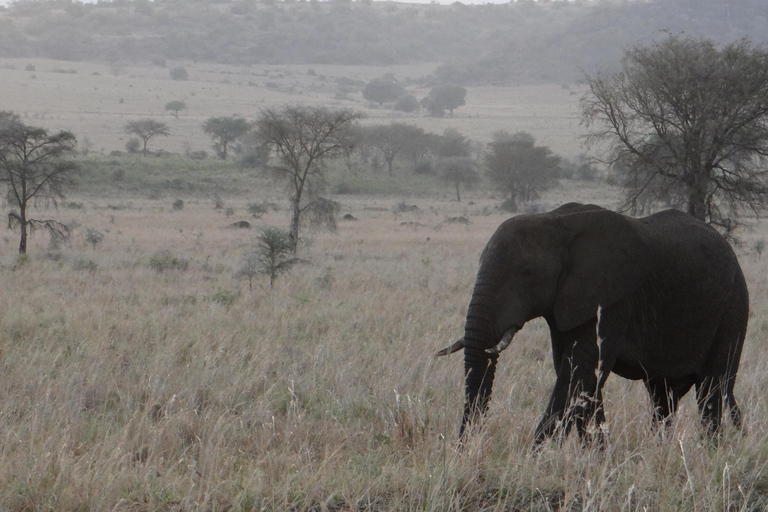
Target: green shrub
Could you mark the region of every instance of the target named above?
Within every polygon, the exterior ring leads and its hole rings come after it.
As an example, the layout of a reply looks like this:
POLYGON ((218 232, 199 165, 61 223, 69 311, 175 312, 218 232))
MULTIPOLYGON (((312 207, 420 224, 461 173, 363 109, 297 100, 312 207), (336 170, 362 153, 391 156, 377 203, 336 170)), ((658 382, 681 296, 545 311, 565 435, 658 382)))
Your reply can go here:
POLYGON ((160 251, 150 257, 149 264, 150 268, 158 272, 162 272, 170 270, 186 271, 189 265, 189 261, 183 258, 179 258, 173 255, 170 251, 164 250, 165 251, 160 251))
POLYGON ((298 260, 295 258, 290 257, 292 253, 292 245, 287 233, 273 226, 268 226, 263 228, 261 233, 257 238, 257 246, 252 254, 256 254, 257 268, 259 273, 270 277, 270 288, 274 287, 274 282, 277 277, 282 274, 287 273, 298 260))
POLYGON ((180 81, 184 81, 188 80, 189 76, 187 71, 184 67, 178 66, 169 70, 169 73, 172 80, 180 81))
POLYGON ((94 250, 98 244, 102 242, 104 237, 103 233, 100 232, 92 228, 86 228, 86 231, 84 235, 84 238, 87 243, 91 244, 94 250))
POLYGON ((222 290, 215 293, 211 296, 210 301, 224 306, 229 307, 234 304, 239 295, 238 293, 231 291, 226 290, 222 290))
POLYGON ((76 271, 86 272, 90 272, 92 273, 97 271, 98 265, 94 261, 87 259, 77 259, 73 264, 72 268, 76 271))
POLYGON ((142 148, 140 139, 133 137, 126 142, 125 147, 126 151, 132 154, 138 153, 142 148))
POLYGON ((248 213, 252 215, 255 218, 259 218, 268 211, 268 205, 264 203, 250 203, 247 208, 248 213))

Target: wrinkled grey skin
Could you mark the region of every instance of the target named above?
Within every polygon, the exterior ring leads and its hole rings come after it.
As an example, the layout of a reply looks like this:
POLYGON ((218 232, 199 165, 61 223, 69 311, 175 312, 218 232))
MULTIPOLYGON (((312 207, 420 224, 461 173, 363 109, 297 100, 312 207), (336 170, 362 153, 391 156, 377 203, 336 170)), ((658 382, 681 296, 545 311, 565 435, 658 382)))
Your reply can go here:
POLYGON ((712 434, 719 431, 724 401, 729 405, 731 419, 738 427, 742 419, 733 391, 748 320, 749 302, 745 280, 732 248, 715 230, 679 211, 665 211, 638 220, 595 206, 570 203, 548 213, 519 216, 503 222, 485 247, 466 319, 464 338, 439 354, 464 349, 466 400, 461 428, 462 437, 468 425, 488 408, 498 354, 505 344, 493 349, 505 337, 506 344, 527 321, 543 316, 550 328, 556 384, 535 436, 536 445, 556 434, 565 436, 574 424, 582 438, 592 417, 598 427, 603 421, 602 388, 610 372, 632 380, 643 380, 655 407, 654 421, 663 422, 676 411, 678 402, 694 385, 702 421, 712 434))

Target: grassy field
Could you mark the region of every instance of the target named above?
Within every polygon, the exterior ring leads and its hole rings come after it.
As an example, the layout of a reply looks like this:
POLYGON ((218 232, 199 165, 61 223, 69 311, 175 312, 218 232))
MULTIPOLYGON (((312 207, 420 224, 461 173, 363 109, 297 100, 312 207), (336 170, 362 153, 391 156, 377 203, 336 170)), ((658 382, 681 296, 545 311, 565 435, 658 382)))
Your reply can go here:
MULTIPOLYGON (((246 198, 225 198, 235 214, 227 218, 210 199, 187 197, 182 211, 173 211, 169 199, 73 197, 56 217, 79 225, 70 245, 49 248, 47 236, 38 232, 31 238, 30 261, 15 259, 15 232, 3 236, 0 307, 0 463, 0 508, 7 510, 761 510, 768 506, 768 437, 764 383, 768 362, 762 352, 767 326, 765 264, 749 247, 768 230, 762 223, 747 238, 739 254, 750 284, 753 313, 736 391, 746 415, 744 434, 727 430, 720 446, 711 446, 700 435, 692 397, 685 397, 679 418, 668 432, 655 433, 650 430, 650 405, 641 384, 611 377, 606 392, 611 439, 603 451, 582 448, 575 439, 545 448, 537 458, 530 453, 533 431, 554 380, 546 327, 539 321, 527 325, 501 359, 495 395, 484 429, 459 453, 455 442, 462 403, 462 357, 435 359, 431 354, 460 336, 481 248, 503 217, 485 192, 475 192, 464 204, 432 198, 415 198, 416 212, 394 215, 395 198, 341 197, 343 210, 359 220, 340 223, 338 233, 310 233, 299 254, 307 261, 277 281, 273 291, 262 278, 252 288, 233 277, 255 233, 227 226, 246 218, 246 198), (95 249, 83 238, 87 227, 105 234, 95 249), (448 224, 447 218, 464 215, 471 224, 448 224)), ((615 204, 616 190, 568 182, 542 199, 544 208, 571 199, 615 204)), ((253 223, 286 225, 286 212, 278 210, 253 223)))
MULTIPOLYGON (((0 510, 275 510, 351 511, 764 510, 768 507, 768 403, 764 390, 768 361, 762 351, 768 324, 766 266, 754 247, 768 236, 765 220, 744 234, 738 253, 750 287, 752 311, 736 392, 746 416, 743 433, 727 428, 721 443, 713 445, 700 435, 693 397, 683 399, 680 414, 669 430, 655 433, 650 427, 651 405, 641 384, 612 377, 605 388, 610 439, 603 450, 584 448, 574 438, 531 455, 532 434, 554 382, 547 329, 541 321, 529 322, 501 358, 493 401, 483 429, 459 452, 456 441, 463 399, 462 357, 434 359, 434 352, 460 337, 482 247, 504 216, 496 207, 499 199, 482 189, 465 194, 465 203, 452 202, 450 191, 416 181, 366 183, 375 195, 332 195, 356 221, 340 221, 338 233, 307 233, 299 252, 304 261, 270 287, 265 277, 249 284, 234 277, 257 232, 229 227, 235 221, 287 227, 286 197, 277 185, 235 168, 171 158, 132 159, 102 155, 87 163, 81 188, 55 209, 38 212, 76 227, 69 243, 53 247, 43 232, 31 236, 28 259, 16 255, 18 232, 5 231, 0 245, 0 510), (245 208, 256 200, 278 205, 258 220, 249 217, 245 208), (88 228, 105 235, 96 246, 87 243, 88 228), (410 213, 394 213, 402 201, 419 207, 410 213), (181 211, 171 207, 177 198, 185 201, 181 211), (463 215, 470 224, 449 222, 463 215), (129 169, 116 180, 115 169, 129 169)), ((107 66, 6 60, 0 76, 5 89, 0 108, 20 111, 28 123, 72 130, 89 138, 96 152, 123 149, 123 122, 134 117, 161 116, 164 102, 181 98, 191 106, 178 122, 166 114, 175 135, 154 145, 175 152, 208 148, 199 124, 209 115, 255 114, 261 105, 300 101, 362 106, 359 99, 336 100, 331 89, 310 93, 307 84, 335 74, 362 79, 382 74, 382 69, 297 69, 238 69, 190 67, 190 82, 170 82, 165 68, 121 69, 116 77, 107 66), (266 80, 300 81, 302 92, 283 92, 266 80), (53 71, 77 67, 77 74, 53 71)), ((578 151, 575 95, 567 88, 474 90, 453 119, 407 118, 437 132, 450 124, 480 141, 497 128, 526 129, 558 152, 578 151)), ((571 200, 616 207, 619 191, 599 182, 565 181, 535 206, 545 210, 571 200)), ((370 122, 391 117, 391 111, 368 109, 370 122)), ((418 76, 429 69, 397 69, 397 76, 418 76)))
MULTIPOLYGON (((454 128, 483 143, 490 141, 493 132, 502 128, 512 132, 524 130, 534 135, 539 143, 548 145, 558 154, 573 156, 583 151, 578 136, 581 132, 577 110, 583 87, 574 85, 553 86, 483 87, 469 88, 465 106, 456 110, 453 117, 433 118, 420 114, 407 114, 367 104, 359 92, 368 80, 392 72, 399 80, 410 81, 422 78, 434 71, 434 66, 353 67, 331 66, 263 66, 243 67, 182 63, 151 67, 116 66, 29 59, 0 59, 0 81, 3 85, 0 110, 12 110, 21 114, 27 123, 53 129, 70 129, 96 152, 122 151, 129 137, 122 129, 128 121, 149 117, 165 121, 172 131, 169 137, 152 139, 149 149, 176 152, 210 150, 211 141, 201 130, 207 117, 237 115, 253 120, 263 107, 286 104, 319 104, 357 109, 368 115, 365 123, 372 124, 394 121, 416 124, 431 132, 440 133, 447 128, 454 128), (168 70, 178 64, 183 65, 190 75, 188 81, 172 81, 168 70), (164 109, 167 102, 181 99, 187 106, 176 119, 164 109), (358 92, 346 94, 341 86, 346 81, 356 81, 358 92)), ((415 86, 408 89, 419 98, 427 96, 429 88, 415 86)))

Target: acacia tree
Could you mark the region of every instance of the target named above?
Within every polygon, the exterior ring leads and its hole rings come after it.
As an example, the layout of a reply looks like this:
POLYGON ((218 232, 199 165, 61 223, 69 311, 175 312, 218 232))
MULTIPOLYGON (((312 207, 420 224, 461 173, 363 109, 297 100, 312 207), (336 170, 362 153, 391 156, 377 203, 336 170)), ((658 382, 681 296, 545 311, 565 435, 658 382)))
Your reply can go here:
POLYGON ((480 176, 477 170, 475 161, 470 158, 455 156, 441 159, 438 164, 441 179, 450 185, 455 189, 457 202, 461 202, 460 190, 462 185, 468 187, 472 187, 480 180, 480 176))
POLYGON ((525 131, 511 134, 505 131, 499 131, 494 133, 492 142, 487 145, 484 161, 488 179, 508 195, 510 211, 516 211, 518 200, 530 201, 538 198, 541 191, 553 186, 556 182, 559 169, 560 158, 552 153, 547 146, 536 146, 534 137, 525 131))
POLYGON ((458 157, 469 157, 472 152, 472 140, 454 128, 446 128, 441 135, 432 138, 432 151, 439 157, 445 158, 458 157))
POLYGON ((422 105, 434 116, 440 117, 444 115, 446 109, 450 111, 450 115, 453 116, 453 110, 461 106, 465 105, 465 99, 467 91, 464 87, 456 85, 440 85, 432 88, 428 96, 422 100, 422 105))
POLYGON ((125 132, 129 134, 133 134, 139 137, 143 142, 142 154, 146 157, 148 141, 155 136, 169 136, 170 134, 168 124, 147 118, 128 122, 124 127, 125 132))
POLYGON ((213 139, 213 148, 221 159, 226 159, 228 154, 228 147, 246 134, 250 130, 251 126, 244 118, 232 116, 233 117, 212 117, 207 119, 203 125, 203 131, 213 139))
POLYGON ((17 116, 8 112, 0 112, 0 180, 7 188, 7 197, 13 209, 8 215, 9 227, 18 226, 20 230, 19 254, 27 253, 27 237, 29 229, 45 228, 54 236, 64 238, 69 235, 69 229, 63 224, 52 219, 42 220, 29 217, 29 209, 36 201, 55 202, 72 183, 73 175, 78 171, 78 165, 67 157, 74 156, 76 148, 76 138, 71 132, 63 131, 49 135, 45 129, 24 125, 17 116))
POLYGON ((607 144, 605 162, 620 170, 623 184, 626 188, 626 208, 632 208, 650 194, 680 207, 696 218, 718 227, 728 234, 739 224, 738 219, 745 209, 756 213, 768 207, 768 173, 762 165, 768 155, 768 50, 744 40, 718 47, 710 40, 668 35, 663 41, 646 46, 639 45, 625 51, 620 72, 586 78, 590 89, 581 102, 583 118, 590 128, 589 142, 607 144))
POLYGON ((322 107, 296 106, 285 106, 281 108, 272 108, 264 110, 254 124, 255 133, 258 139, 273 151, 277 158, 278 165, 271 167, 275 172, 287 178, 289 183, 291 209, 292 213, 289 234, 293 254, 295 254, 299 236, 300 220, 302 213, 312 206, 314 192, 322 182, 326 160, 341 155, 354 138, 352 128, 363 115, 349 109, 341 109, 335 110, 322 107))
POLYGON ((165 111, 171 112, 174 117, 178 120, 179 118, 179 112, 187 108, 186 102, 179 100, 173 100, 165 104, 165 111))
POLYGON ((405 94, 405 89, 390 73, 381 77, 374 79, 366 85, 362 92, 363 99, 375 102, 381 105, 386 102, 391 102, 396 100, 405 94))
POLYGON ((387 164, 390 176, 393 176, 393 163, 395 158, 402 153, 410 153, 414 152, 417 146, 426 144, 426 136, 425 131, 421 128, 416 126, 403 123, 392 123, 388 125, 376 125, 365 128, 364 132, 366 142, 381 152, 387 164))

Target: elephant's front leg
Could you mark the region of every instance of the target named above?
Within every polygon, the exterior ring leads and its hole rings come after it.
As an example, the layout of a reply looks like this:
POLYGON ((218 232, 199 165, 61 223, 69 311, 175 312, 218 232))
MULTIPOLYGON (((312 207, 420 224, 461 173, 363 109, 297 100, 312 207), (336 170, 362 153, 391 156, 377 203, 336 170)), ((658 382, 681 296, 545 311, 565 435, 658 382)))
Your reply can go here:
POLYGON ((561 354, 559 363, 556 367, 557 371, 557 380, 545 413, 536 430, 535 441, 536 445, 553 436, 558 429, 564 439, 574 424, 582 437, 586 434, 586 428, 599 405, 596 397, 598 389, 598 376, 597 371, 600 358, 600 350, 596 340, 595 321, 591 321, 570 331, 558 334, 557 341, 553 335, 553 345, 561 342, 564 346, 553 346, 554 351, 561 354))

